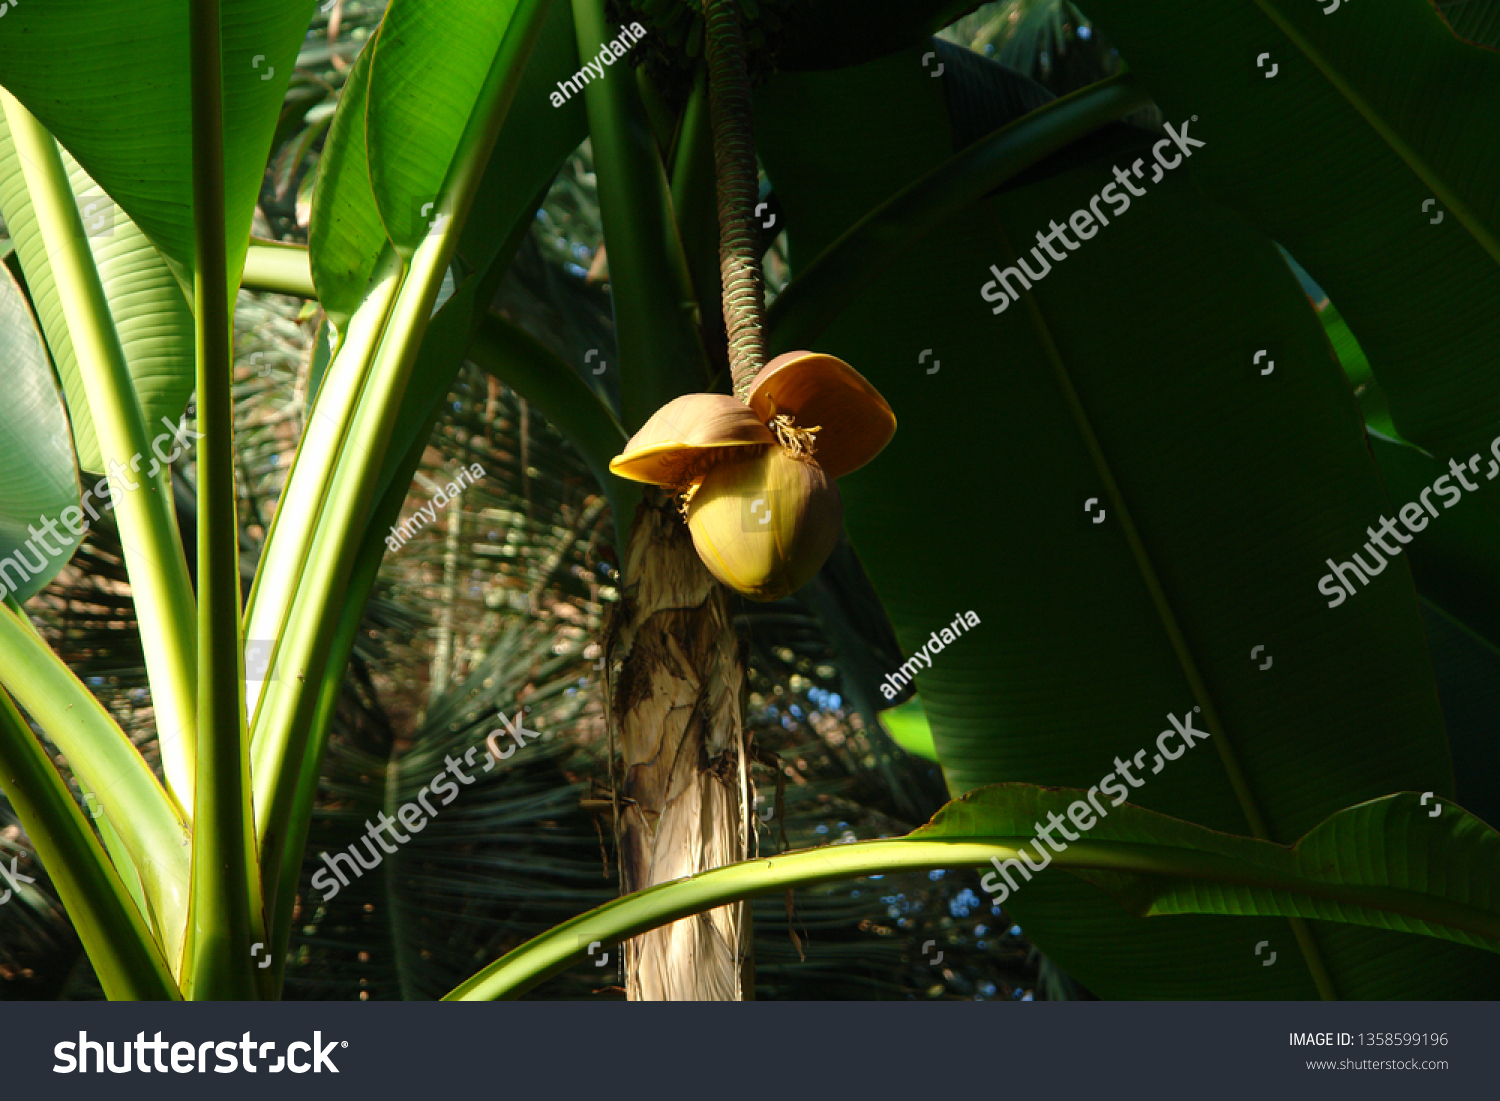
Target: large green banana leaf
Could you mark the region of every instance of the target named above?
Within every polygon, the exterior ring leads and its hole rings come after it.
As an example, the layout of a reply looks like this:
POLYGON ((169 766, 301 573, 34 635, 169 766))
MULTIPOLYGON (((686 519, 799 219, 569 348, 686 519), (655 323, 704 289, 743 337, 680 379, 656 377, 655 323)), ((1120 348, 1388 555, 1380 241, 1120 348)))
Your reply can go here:
MULTIPOLYGON (((0 82, 41 121, 158 247, 189 294, 193 264, 193 223, 189 20, 182 0, 69 0, 65 3, 15 3, 0 24, 0 82)), ((247 246, 251 220, 282 103, 315 0, 226 0, 220 5, 227 255, 231 286, 236 286, 247 246)))
POLYGON ((365 120, 370 63, 375 51, 373 42, 366 46, 354 63, 340 97, 319 162, 311 209, 309 233, 309 265, 320 303, 337 331, 343 335, 363 298, 387 238, 370 189, 365 120))
MULTIPOLYGON (((159 426, 162 416, 174 422, 181 417, 194 385, 194 326, 187 302, 169 267, 147 237, 91 179, 66 150, 61 152, 146 424, 159 426)), ((102 472, 106 469, 58 288, 6 120, 0 115, 0 214, 15 244, 31 296, 66 395, 79 466, 85 471, 102 472)))
MULTIPOLYGON (((0 270, 0 359, 7 369, 7 399, 0 407, 0 465, 7 473, 0 481, 0 582, 5 596, 24 602, 47 584, 64 567, 82 538, 57 525, 49 537, 45 522, 61 520, 64 509, 78 504, 80 491, 66 429, 66 418, 47 357, 23 292, 9 270, 0 270), (54 539, 58 545, 55 556, 41 553, 54 539)), ((82 514, 73 522, 87 523, 82 514)))
POLYGON ((1436 6, 1460 37, 1479 44, 1494 47, 1500 44, 1500 5, 1493 0, 1436 0, 1436 6))
MULTIPOLYGON (((537 193, 547 187, 559 166, 586 136, 586 119, 581 99, 554 109, 547 97, 548 91, 578 70, 573 16, 568 3, 554 2, 527 64, 512 109, 502 129, 459 241, 457 257, 471 277, 434 315, 401 407, 378 485, 383 493, 418 433, 422 432, 436 404, 447 394, 479 318, 488 304, 477 299, 478 281, 500 260, 508 261, 530 223, 537 193)), ((314 197, 311 260, 314 281, 337 317, 350 317, 360 305, 380 252, 389 239, 369 180, 367 136, 378 146, 396 139, 374 134, 410 126, 403 114, 366 114, 366 83, 372 56, 382 48, 380 38, 356 61, 329 136, 314 197)), ((469 48, 439 24, 425 30, 418 48, 424 52, 446 42, 472 64, 469 48)), ((414 195, 441 175, 431 152, 414 195)), ((440 68, 458 67, 445 58, 440 68)))
POLYGON ((1494 734, 1500 727, 1500 652, 1440 609, 1428 604, 1424 618, 1450 742, 1456 777, 1457 802, 1479 818, 1492 824, 1500 821, 1500 788, 1494 781, 1500 774, 1500 741, 1494 734))
MULTIPOLYGON (((1065 818, 1064 828, 1048 830, 1060 857, 1075 847, 1115 849, 1120 866, 1100 852, 1094 868, 1076 873, 1140 916, 1211 914, 1246 916, 1294 914, 1439 937, 1500 953, 1500 833, 1459 807, 1407 793, 1369 801, 1336 813, 1296 841, 1290 850, 1249 839, 1219 836, 1149 812, 1142 812, 1076 791, 1060 792, 1005 785, 981 789, 943 809, 930 824, 910 835, 911 841, 1005 835, 1029 844, 1038 865, 1051 855, 1035 837, 1035 825, 1065 818), (1443 899, 1425 914, 1446 913, 1445 920, 1430 923, 1415 916, 1426 907, 1417 901, 1423 894, 1443 899), (1094 823, 1074 841, 1067 840, 1082 820, 1094 823)), ((1010 866, 983 881, 987 890, 1026 892, 1031 882, 1021 870, 1010 866)))
MULTIPOLYGON (((1197 706, 1211 742, 1161 769, 1132 801, 1217 830, 1289 843, 1338 810, 1397 790, 1416 790, 1452 800, 1453 776, 1417 599, 1404 559, 1334 610, 1317 588, 1327 562, 1361 550, 1385 503, 1352 396, 1307 298, 1270 240, 1200 195, 1182 170, 1140 185, 1146 191, 997 318, 980 289, 1055 220, 1065 222, 1160 138, 1119 126, 1064 151, 911 248, 862 292, 817 345, 863 370, 891 402, 901 426, 886 453, 842 483, 847 528, 909 654, 966 610, 979 617, 916 678, 950 784, 958 793, 1002 780, 1089 788, 1197 706)), ((1031 884, 1010 906, 1035 941, 1100 995, 1150 997, 1310 997, 1321 970, 1339 997, 1403 997, 1438 988, 1453 997, 1492 990, 1500 969, 1488 953, 1377 930, 1313 921, 1307 946, 1275 968, 1261 968, 1251 949, 1261 939, 1293 941, 1284 920, 1184 917, 1167 931, 1102 905, 1091 886, 1063 880, 1031 884)), ((976 122, 950 119, 942 81, 930 78, 916 49, 842 72, 780 74, 757 97, 758 147, 786 212, 794 271, 808 264, 858 217, 951 155, 976 122)), ((983 102, 970 87, 955 101, 983 102)))
POLYGON ((1500 54, 1459 39, 1427 0, 1376 0, 1330 5, 1288 0, 1206 6, 1181 0, 1092 0, 1085 7, 1173 121, 1199 115, 1193 134, 1208 144, 1192 158, 1192 176, 1207 192, 1285 246, 1327 291, 1357 336, 1386 395, 1399 433, 1445 459, 1468 449, 1500 422, 1500 380, 1492 352, 1500 341, 1500 104, 1500 54))
MULTIPOLYGON (((1485 477, 1486 467, 1500 473, 1500 461, 1485 452, 1480 471, 1472 476, 1484 493, 1463 497, 1450 513, 1446 508, 1402 549, 1410 558, 1415 581, 1423 596, 1450 617, 1463 624, 1493 647, 1500 650, 1500 523, 1493 498, 1500 497, 1500 486, 1490 488, 1485 477)), ((1401 507, 1420 500, 1420 493, 1442 477, 1452 480, 1451 469, 1416 448, 1371 432, 1369 440, 1389 496, 1385 516, 1394 516, 1401 507)))
MULTIPOLYGON (((1500 743, 1493 734, 1500 726, 1500 593, 1495 590, 1500 573, 1500 496, 1492 493, 1466 495, 1404 548, 1424 604, 1424 621, 1454 763, 1458 801, 1485 822, 1500 823, 1500 743)), ((1420 492, 1452 474, 1449 468, 1415 446, 1386 434, 1393 431, 1385 397, 1370 372, 1368 361, 1336 307, 1314 286, 1312 294, 1329 339, 1357 395, 1368 430, 1368 440, 1386 490, 1388 507, 1382 515, 1396 516, 1403 506, 1420 499, 1420 492)), ((1473 479, 1483 485, 1500 467, 1486 456, 1473 479)))
POLYGON ((370 67, 367 92, 366 125, 370 186, 388 236, 405 257, 426 237, 432 222, 452 212, 439 209, 442 188, 472 112, 516 10, 518 0, 395 0, 387 10, 370 67))

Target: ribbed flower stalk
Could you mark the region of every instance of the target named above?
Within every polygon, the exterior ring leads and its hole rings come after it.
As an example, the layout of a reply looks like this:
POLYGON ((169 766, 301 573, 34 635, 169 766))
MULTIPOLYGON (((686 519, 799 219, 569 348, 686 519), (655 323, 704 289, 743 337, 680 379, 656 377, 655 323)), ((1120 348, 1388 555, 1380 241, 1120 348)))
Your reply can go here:
POLYGON ((720 231, 720 265, 723 290, 723 306, 734 391, 742 400, 748 400, 749 387, 765 363, 764 288, 758 233, 752 218, 758 195, 758 173, 753 138, 750 85, 746 61, 746 49, 737 0, 704 0, 705 52, 709 74, 710 108, 717 181, 717 208, 720 231))

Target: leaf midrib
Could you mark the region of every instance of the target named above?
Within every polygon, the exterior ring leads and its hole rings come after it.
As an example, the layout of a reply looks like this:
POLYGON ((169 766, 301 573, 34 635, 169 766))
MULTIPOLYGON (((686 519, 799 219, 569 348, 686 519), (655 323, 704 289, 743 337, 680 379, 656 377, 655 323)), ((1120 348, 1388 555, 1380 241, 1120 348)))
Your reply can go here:
MULTIPOLYGON (((610 943, 717 906, 793 887, 802 887, 875 873, 969 866, 983 867, 999 856, 1018 857, 1023 846, 1037 844, 1033 838, 1013 836, 939 838, 915 836, 831 846, 758 859, 714 869, 621 898, 562 924, 500 958, 449 993, 444 1000, 481 1000, 516 997, 584 956, 584 946, 594 940, 610 943), (674 904, 661 904, 664 895, 674 904)), ((1370 891, 1400 897, 1415 894, 1404 888, 1350 885, 1316 885, 1297 870, 1258 868, 1254 861, 1147 842, 1114 840, 1072 843, 1052 860, 1064 870, 1121 872, 1134 875, 1171 875, 1175 879, 1217 870, 1219 879, 1268 890, 1339 901, 1384 912, 1405 912, 1383 903, 1372 907, 1368 901, 1370 891), (1235 870, 1232 880, 1223 873, 1235 870)), ((1500 917, 1442 895, 1419 896, 1440 903, 1417 918, 1488 938, 1500 937, 1500 917), (1460 927, 1438 915, 1437 909, 1463 921, 1460 927)))
MULTIPOLYGON (((1043 314, 1029 288, 1022 291, 1028 319, 1055 374, 1062 395, 1112 505, 1116 508, 1124 537, 1174 653, 1199 705, 1229 782, 1253 836, 1264 841, 1272 841, 1254 795, 1162 585, 1142 541, 1043 314)), ((1295 939, 1321 997, 1326 1001, 1338 999, 1324 959, 1303 919, 1288 918, 1295 939)), ((1018 255, 988 201, 983 207, 1012 263, 1018 255)))
POLYGON ((1366 122, 1374 132, 1438 198, 1496 263, 1500 265, 1500 243, 1466 204, 1397 132, 1393 126, 1361 96, 1328 60, 1276 10, 1269 0, 1255 0, 1256 5, 1296 50, 1302 53, 1327 80, 1329 84, 1366 122))

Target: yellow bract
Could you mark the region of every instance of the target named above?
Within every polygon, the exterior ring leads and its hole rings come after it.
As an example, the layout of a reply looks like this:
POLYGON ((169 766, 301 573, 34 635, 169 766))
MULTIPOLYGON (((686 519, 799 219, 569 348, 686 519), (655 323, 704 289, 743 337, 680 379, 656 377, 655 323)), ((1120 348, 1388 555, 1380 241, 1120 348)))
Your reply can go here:
POLYGON ((610 472, 631 480, 674 487, 689 485, 696 481, 725 449, 761 448, 775 444, 775 436, 748 406, 727 394, 690 394, 677 398, 660 408, 628 442, 625 452, 611 460, 610 472))
POLYGON ((836 485, 814 461, 793 456, 778 446, 745 461, 723 464, 711 470, 694 491, 687 510, 687 522, 698 554, 713 576, 738 591, 757 600, 775 600, 795 591, 812 579, 837 542, 842 524, 842 503, 836 485))
POLYGON ((777 414, 789 414, 800 427, 818 426, 816 459, 832 479, 840 478, 867 464, 885 447, 894 433, 897 423, 892 410, 875 388, 849 365, 832 356, 806 352, 791 352, 773 359, 755 376, 747 400, 760 422, 769 424, 777 414))
POLYGON ((611 472, 628 479, 666 486, 688 495, 686 514, 696 549, 709 570, 721 581, 755 600, 776 600, 796 590, 815 575, 838 540, 843 508, 834 480, 867 464, 889 441, 897 427, 893 412, 875 388, 849 365, 834 357, 805 351, 778 356, 755 376, 744 403, 728 395, 692 394, 674 399, 655 413, 610 464, 611 472))

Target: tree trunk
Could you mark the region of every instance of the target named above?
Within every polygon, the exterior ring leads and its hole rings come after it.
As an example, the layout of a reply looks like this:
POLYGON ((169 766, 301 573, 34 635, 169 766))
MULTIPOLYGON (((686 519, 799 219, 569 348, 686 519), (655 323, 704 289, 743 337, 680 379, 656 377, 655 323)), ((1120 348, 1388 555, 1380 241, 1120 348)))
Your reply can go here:
MULTIPOLYGON (((745 658, 731 619, 728 593, 701 564, 684 523, 672 505, 648 501, 637 509, 622 571, 622 599, 605 645, 612 733, 617 738, 624 772, 618 786, 617 823, 623 891, 631 892, 748 858, 750 842, 750 794, 744 714, 746 691, 745 658)), ((632 1000, 739 1000, 753 997, 749 907, 743 902, 682 920, 634 939, 626 946, 627 996, 632 1000)))

